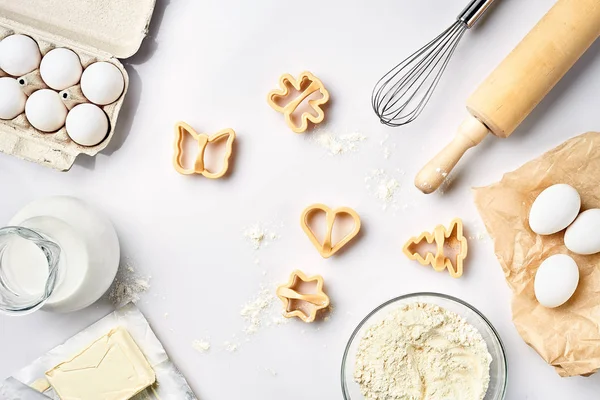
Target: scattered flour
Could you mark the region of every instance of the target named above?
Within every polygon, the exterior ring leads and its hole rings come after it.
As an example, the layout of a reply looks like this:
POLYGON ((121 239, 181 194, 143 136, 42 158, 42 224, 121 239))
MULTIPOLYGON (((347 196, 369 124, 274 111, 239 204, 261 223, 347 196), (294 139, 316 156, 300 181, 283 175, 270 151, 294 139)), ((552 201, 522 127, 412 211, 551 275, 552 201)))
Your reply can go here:
POLYGON ((365 179, 366 187, 370 194, 382 203, 382 209, 385 210, 390 206, 398 209, 396 196, 400 188, 400 184, 396 178, 392 176, 382 169, 375 169, 370 172, 365 179))
POLYGON ((380 141, 380 145, 382 150, 383 155, 385 159, 389 159, 393 152, 396 148, 396 143, 390 144, 388 142, 389 138, 389 134, 386 134, 386 135, 383 140, 380 141))
POLYGON ((193 340, 192 345, 193 349, 201 353, 204 353, 211 349, 211 345, 207 340, 203 339, 195 339, 197 340, 193 340))
MULTIPOLYGON (((258 250, 262 247, 267 245, 274 240, 278 239, 278 234, 268 229, 261 223, 257 223, 253 225, 244 229, 243 234, 246 239, 250 244, 254 250, 258 250)), ((259 262, 259 260, 255 258, 255 263, 259 262)))
POLYGON ((311 136, 313 141, 328 151, 330 155, 339 155, 350 152, 356 152, 359 148, 359 144, 368 138, 362 134, 357 132, 337 135, 329 131, 318 130, 311 136))
POLYGON ((354 376, 355 380, 360 386, 366 400, 422 400, 445 399, 482 400, 487 392, 490 380, 489 370, 492 359, 485 342, 480 333, 460 316, 436 305, 421 303, 413 303, 392 311, 383 320, 367 329, 359 344, 357 352, 354 376))
POLYGON ((243 305, 240 314, 246 322, 246 326, 243 328, 243 332, 250 335, 256 333, 264 323, 274 302, 275 297, 272 290, 262 287, 254 299, 243 305))
POLYGON ((228 341, 225 341, 223 344, 225 350, 232 353, 237 351, 239 347, 239 344, 228 341))
POLYGON ((140 299, 141 295, 150 289, 150 282, 151 276, 143 277, 136 273, 132 263, 129 259, 125 259, 124 265, 120 265, 114 282, 109 290, 109 300, 117 307, 121 307, 130 302, 137 303, 140 299))

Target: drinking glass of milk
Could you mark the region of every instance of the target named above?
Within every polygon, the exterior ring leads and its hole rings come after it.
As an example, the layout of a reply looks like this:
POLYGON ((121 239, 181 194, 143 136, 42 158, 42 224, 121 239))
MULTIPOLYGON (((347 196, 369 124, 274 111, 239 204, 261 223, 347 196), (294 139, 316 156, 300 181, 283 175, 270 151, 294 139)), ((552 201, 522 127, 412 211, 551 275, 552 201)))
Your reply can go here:
POLYGON ((72 312, 89 306, 101 297, 113 282, 119 265, 120 249, 117 235, 110 221, 96 209, 83 201, 72 197, 57 196, 37 200, 24 207, 12 218, 7 227, 0 228, 0 312, 15 315, 24 315, 40 309, 58 312, 72 312))

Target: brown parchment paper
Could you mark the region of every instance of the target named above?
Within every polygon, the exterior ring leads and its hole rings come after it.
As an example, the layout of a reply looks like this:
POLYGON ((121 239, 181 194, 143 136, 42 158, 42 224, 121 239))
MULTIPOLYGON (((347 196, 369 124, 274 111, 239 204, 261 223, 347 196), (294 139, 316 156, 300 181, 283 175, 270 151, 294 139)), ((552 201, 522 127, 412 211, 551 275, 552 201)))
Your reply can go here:
POLYGON ((563 244, 563 232, 548 236, 538 236, 529 229, 528 214, 535 197, 544 189, 553 184, 560 183, 570 184, 579 191, 582 199, 582 210, 600 207, 600 132, 590 132, 569 140, 538 158, 505 175, 500 182, 487 187, 474 189, 475 203, 490 235, 494 239, 495 252, 505 274, 506 280, 513 292, 512 304, 513 322, 524 341, 537 351, 546 362, 554 367, 560 376, 589 375, 600 369, 600 254, 589 256, 581 256, 570 253, 563 244), (546 309, 536 302, 533 287, 535 273, 541 262, 549 256, 558 253, 570 254, 578 264, 580 272, 579 286, 571 299, 562 306, 554 309, 546 309))

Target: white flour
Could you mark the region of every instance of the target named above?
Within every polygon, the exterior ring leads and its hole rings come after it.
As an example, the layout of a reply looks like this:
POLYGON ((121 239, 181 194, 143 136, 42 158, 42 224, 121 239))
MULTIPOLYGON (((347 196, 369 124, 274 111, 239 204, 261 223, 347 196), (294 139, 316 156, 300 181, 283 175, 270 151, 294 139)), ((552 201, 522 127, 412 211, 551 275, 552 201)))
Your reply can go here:
POLYGON ((247 325, 243 329, 244 333, 248 334, 252 334, 256 333, 263 323, 265 319, 266 315, 273 304, 275 297, 270 289, 262 288, 261 289, 255 298, 244 305, 242 307, 240 314, 244 319, 247 325))
POLYGON ((359 144, 367 139, 363 134, 357 132, 337 135, 331 132, 322 130, 316 130, 312 136, 312 140, 328 151, 330 155, 339 155, 350 152, 356 152, 359 148, 359 144))
POLYGON ((396 196, 400 188, 400 184, 396 178, 392 176, 382 169, 374 169, 365 178, 366 187, 370 194, 382 203, 382 209, 386 210, 390 205, 398 209, 396 196))
POLYGON ((435 400, 444 399, 481 400, 485 397, 490 379, 489 369, 492 359, 484 340, 479 332, 458 315, 435 305, 420 303, 414 303, 392 311, 380 322, 368 328, 359 344, 356 359, 354 378, 359 385, 366 400, 435 400))
MULTIPOLYGON (((258 250, 262 247, 267 245, 278 238, 278 234, 274 232, 265 228, 263 224, 257 223, 253 225, 244 229, 243 234, 246 239, 250 244, 254 250, 258 250)), ((259 259, 255 259, 255 262, 259 259)))
POLYGON ((109 290, 109 299, 117 308, 121 307, 130 302, 137 303, 140 299, 141 295, 150 289, 150 282, 151 276, 143 277, 136 273, 131 261, 127 259, 125 259, 124 265, 120 265, 114 282, 109 290))
POLYGON ((206 352, 210 349, 211 345, 210 344, 207 340, 201 339, 197 339, 192 342, 192 347, 197 351, 201 353, 205 353, 206 352))

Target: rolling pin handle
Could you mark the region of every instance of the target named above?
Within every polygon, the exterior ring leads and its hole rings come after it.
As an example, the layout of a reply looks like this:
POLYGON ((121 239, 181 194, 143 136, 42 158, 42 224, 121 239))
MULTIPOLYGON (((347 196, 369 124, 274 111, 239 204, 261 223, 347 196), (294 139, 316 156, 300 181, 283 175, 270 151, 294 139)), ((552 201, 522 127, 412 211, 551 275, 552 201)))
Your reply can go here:
POLYGON ((477 145, 486 137, 489 132, 488 128, 475 117, 469 116, 462 122, 454 139, 438 154, 422 168, 415 178, 415 186, 425 194, 429 194, 437 190, 457 163, 467 150, 477 145))

